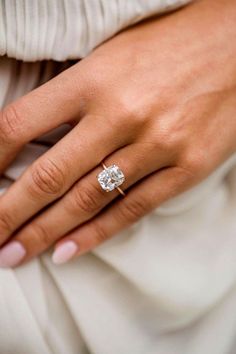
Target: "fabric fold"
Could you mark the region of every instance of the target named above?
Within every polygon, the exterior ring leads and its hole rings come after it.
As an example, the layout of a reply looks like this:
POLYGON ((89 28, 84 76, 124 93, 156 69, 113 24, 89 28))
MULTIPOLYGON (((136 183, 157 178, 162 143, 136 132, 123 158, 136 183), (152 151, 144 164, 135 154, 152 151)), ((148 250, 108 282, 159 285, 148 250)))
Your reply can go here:
POLYGON ((130 1, 124 0, 34 0, 0 0, 0 56, 6 55, 9 57, 26 61, 48 60, 49 59, 60 61, 64 61, 68 59, 76 59, 84 57, 98 45, 122 29, 152 15, 166 11, 172 10, 189 2, 191 0, 170 0, 166 1, 160 0, 134 0, 130 1))

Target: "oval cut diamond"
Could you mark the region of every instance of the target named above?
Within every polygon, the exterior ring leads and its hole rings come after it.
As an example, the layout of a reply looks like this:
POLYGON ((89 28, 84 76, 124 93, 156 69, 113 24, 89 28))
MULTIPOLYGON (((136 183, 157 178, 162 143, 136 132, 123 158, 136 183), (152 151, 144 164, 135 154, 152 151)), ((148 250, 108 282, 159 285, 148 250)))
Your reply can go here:
POLYGON ((124 181, 125 179, 125 177, 123 173, 119 167, 115 165, 111 165, 103 170, 104 171, 100 172, 97 178, 101 186, 105 191, 109 192, 120 186, 124 181))

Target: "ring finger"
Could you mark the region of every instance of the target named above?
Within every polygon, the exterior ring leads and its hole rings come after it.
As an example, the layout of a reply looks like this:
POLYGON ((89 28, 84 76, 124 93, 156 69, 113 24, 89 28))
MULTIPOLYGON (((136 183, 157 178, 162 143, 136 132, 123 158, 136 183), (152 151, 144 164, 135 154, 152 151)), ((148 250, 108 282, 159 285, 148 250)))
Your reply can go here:
MULTIPOLYGON (((24 261, 26 261, 40 253, 46 249, 56 241, 78 226, 84 223, 92 218, 119 195, 118 191, 107 193, 101 189, 98 183, 97 178, 98 173, 101 172, 101 167, 97 167, 86 176, 76 183, 68 193, 59 201, 33 220, 30 224, 26 225, 14 238, 14 240, 4 247, 0 253, 0 265, 10 267, 15 266, 24 261), (20 250, 15 257, 11 257, 13 248, 20 250)), ((140 180, 155 171, 166 166, 166 158, 163 153, 158 155, 149 152, 144 144, 132 144, 117 151, 106 159, 106 165, 109 166, 115 162, 122 170, 127 178, 122 186, 122 190, 126 190, 140 180)))

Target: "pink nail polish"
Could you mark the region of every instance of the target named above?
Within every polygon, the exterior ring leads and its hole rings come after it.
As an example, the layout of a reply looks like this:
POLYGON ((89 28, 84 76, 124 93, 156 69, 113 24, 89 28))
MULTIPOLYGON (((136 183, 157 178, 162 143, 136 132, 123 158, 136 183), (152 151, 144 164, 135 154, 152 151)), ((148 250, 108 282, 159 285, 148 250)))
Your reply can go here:
POLYGON ((12 241, 1 249, 0 252, 0 267, 5 268, 9 268, 13 267, 17 265, 22 261, 26 254, 26 250, 25 249, 21 243, 17 241, 12 241))
POLYGON ((61 244, 61 245, 56 248, 52 256, 52 259, 55 264, 61 264, 65 263, 71 259, 78 251, 78 247, 76 243, 72 241, 68 241, 61 244))

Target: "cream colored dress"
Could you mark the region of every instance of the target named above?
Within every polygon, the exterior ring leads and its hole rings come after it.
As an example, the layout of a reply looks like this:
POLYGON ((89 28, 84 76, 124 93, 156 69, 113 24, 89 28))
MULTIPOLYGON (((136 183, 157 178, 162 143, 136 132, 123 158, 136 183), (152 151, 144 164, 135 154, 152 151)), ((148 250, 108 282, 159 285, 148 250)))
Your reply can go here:
MULTIPOLYGON (((0 354, 232 354, 236 352, 236 154, 200 185, 163 205, 136 225, 98 248, 92 253, 64 266, 56 266, 51 263, 50 252, 15 270, 0 270, 0 354)), ((162 0, 0 0, 0 106, 2 107, 55 75, 67 65, 66 60, 83 58, 97 45, 120 30, 146 17, 178 7, 188 1, 162 0), (41 62, 44 58, 54 60, 41 62)), ((0 181, 1 192, 15 180, 30 163, 47 150, 48 141, 53 143, 64 133, 63 129, 39 139, 40 144, 29 144, 0 181)))

